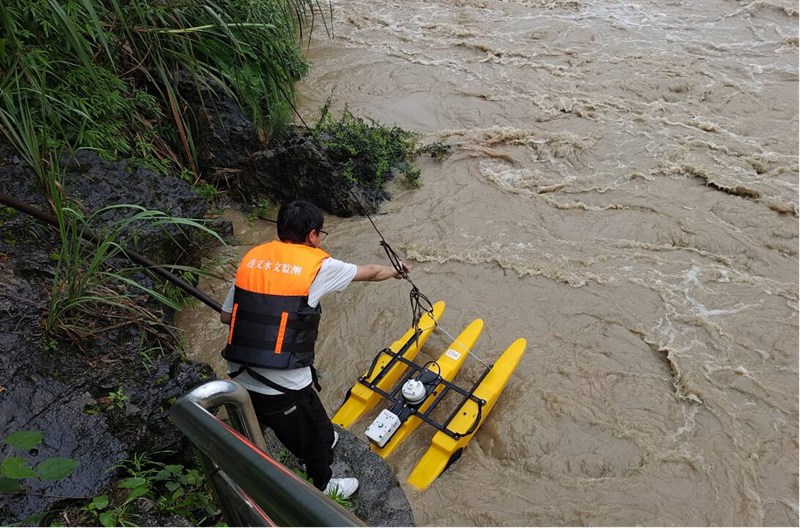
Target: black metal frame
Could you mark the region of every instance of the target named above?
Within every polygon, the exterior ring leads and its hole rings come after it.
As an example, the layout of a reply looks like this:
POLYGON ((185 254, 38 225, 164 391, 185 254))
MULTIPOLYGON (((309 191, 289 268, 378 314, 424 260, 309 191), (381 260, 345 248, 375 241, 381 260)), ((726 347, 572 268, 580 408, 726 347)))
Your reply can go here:
MULTIPOLYGON (((469 391, 440 377, 438 383, 445 386, 435 398, 427 410, 420 412, 416 406, 405 405, 410 414, 419 418, 440 431, 457 440, 474 432, 480 424, 482 417, 482 411, 486 401, 475 396, 474 392, 491 370, 489 365, 484 371, 469 391), (456 415, 467 400, 471 400, 477 403, 478 409, 476 418, 466 432, 453 431, 446 426, 456 415), (443 423, 433 419, 430 415, 450 391, 454 391, 463 397, 443 423)), ((415 374, 425 369, 425 365, 420 365, 406 358, 405 354, 423 331, 418 329, 396 353, 389 348, 382 349, 375 357, 368 371, 368 376, 360 376, 357 381, 394 404, 400 404, 405 401, 401 393, 403 384, 415 374), (388 371, 399 362, 411 368, 388 393, 377 386, 382 381, 388 371), (392 357, 389 361, 377 374, 371 382, 368 377, 373 374, 382 353, 392 357)))

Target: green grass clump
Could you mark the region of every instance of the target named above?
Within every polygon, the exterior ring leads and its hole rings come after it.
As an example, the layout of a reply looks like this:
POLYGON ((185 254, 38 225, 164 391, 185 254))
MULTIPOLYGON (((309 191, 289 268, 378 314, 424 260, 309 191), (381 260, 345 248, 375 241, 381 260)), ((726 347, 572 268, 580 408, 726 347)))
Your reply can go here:
POLYGON ((123 479, 117 482, 115 493, 95 496, 80 509, 81 525, 124 526, 136 526, 139 515, 144 511, 174 514, 184 517, 194 526, 202 526, 214 523, 219 513, 207 489, 204 475, 200 467, 188 467, 181 464, 168 464, 155 459, 153 454, 137 454, 131 459, 115 466, 123 475, 123 479))
POLYGON ((417 155, 428 155, 435 160, 440 162, 447 158, 450 154, 453 146, 449 144, 446 144, 441 141, 435 141, 435 142, 421 146, 417 151, 417 155))
POLYGON ((404 176, 408 185, 416 188, 419 184, 420 171, 412 164, 419 135, 396 126, 388 127, 369 119, 357 118, 346 108, 338 120, 330 113, 330 101, 322 108, 320 118, 313 128, 313 133, 325 149, 329 157, 341 167, 342 175, 350 181, 368 189, 380 189, 384 183, 392 179, 396 172, 404 176))
MULTIPOLYGON (((139 269, 111 266, 113 259, 124 255, 124 245, 131 236, 135 225, 147 224, 153 227, 172 227, 197 229, 214 237, 224 243, 218 235, 197 221, 170 216, 134 205, 125 204, 106 207, 87 216, 78 208, 57 202, 57 216, 60 226, 61 241, 45 327, 50 335, 60 335, 80 344, 84 339, 116 327, 133 324, 160 340, 172 341, 172 334, 162 323, 161 314, 146 307, 136 295, 143 294, 172 309, 181 307, 176 301, 156 290, 143 285, 131 278, 139 269), (123 210, 130 213, 119 220, 108 223, 102 220, 107 214, 123 210)), ((201 270, 183 270, 199 273, 201 270)))
POLYGON ((350 511, 355 511, 355 504, 354 500, 350 497, 345 497, 338 492, 338 490, 334 490, 327 496, 332 500, 344 508, 350 511))

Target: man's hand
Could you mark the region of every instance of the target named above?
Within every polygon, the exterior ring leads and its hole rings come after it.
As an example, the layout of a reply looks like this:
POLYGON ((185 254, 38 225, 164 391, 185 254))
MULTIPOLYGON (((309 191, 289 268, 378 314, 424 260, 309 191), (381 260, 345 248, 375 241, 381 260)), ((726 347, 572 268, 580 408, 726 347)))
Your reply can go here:
POLYGON ((395 273, 394 278, 399 279, 403 278, 409 274, 411 270, 412 269, 401 260, 399 260, 400 265, 403 271, 402 273, 395 273))

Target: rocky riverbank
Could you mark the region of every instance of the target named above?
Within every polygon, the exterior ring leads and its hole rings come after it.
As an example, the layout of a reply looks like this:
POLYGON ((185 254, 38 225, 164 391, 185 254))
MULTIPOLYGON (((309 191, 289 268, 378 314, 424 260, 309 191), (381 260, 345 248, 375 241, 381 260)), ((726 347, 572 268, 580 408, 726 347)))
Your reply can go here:
MULTIPOLYGON (((57 229, 7 206, 0 211, 0 393, 0 429, 3 439, 18 431, 40 432, 43 440, 30 450, 9 444, 0 446, 4 464, 9 460, 33 471, 28 477, 15 479, 21 489, 13 493, 0 493, 0 524, 52 522, 53 513, 64 509, 85 510, 91 498, 110 492, 119 476, 119 465, 144 452, 162 457, 162 464, 193 464, 187 442, 168 419, 167 411, 176 398, 215 376, 209 366, 185 359, 178 345, 181 337, 172 332, 158 336, 136 317, 111 324, 107 314, 97 313, 98 324, 86 319, 84 333, 46 331, 62 242, 57 229), (38 470, 54 459, 76 465, 69 475, 50 481, 38 470)), ((88 216, 110 205, 133 204, 174 217, 201 219, 208 215, 208 203, 184 180, 162 176, 122 161, 110 163, 87 151, 63 160, 65 194, 88 216)), ((412 525, 414 520, 402 489, 383 461, 349 433, 342 432, 343 443, 337 449, 337 471, 361 477, 365 482, 354 512, 371 525, 412 525)), ((126 229, 117 240, 161 265, 199 266, 210 237, 172 225, 154 226, 139 222, 126 229)), ((13 155, 6 155, 0 168, 0 187, 5 194, 45 211, 49 210, 35 174, 13 155)), ((297 137, 280 151, 285 155, 263 152, 254 154, 259 175, 267 174, 265 158, 285 168, 299 162, 303 167, 295 183, 307 187, 313 161, 297 162, 297 148, 314 152, 297 137)), ((175 313, 125 284, 108 284, 119 291, 120 297, 135 301, 168 329, 175 313)), ((231 187, 243 196, 258 197, 265 178, 243 171, 231 187)), ((171 514, 162 516, 132 517, 137 524, 173 525, 185 523, 171 514)), ((149 289, 163 290, 163 285, 143 270, 137 270, 131 277, 149 289)), ((131 212, 123 208, 101 214, 96 227, 112 224, 131 212)), ((218 220, 207 224, 224 238, 234 240, 230 223, 218 220)), ((352 193, 332 207, 341 214, 353 214, 352 193)), ((132 267, 126 259, 114 258, 108 264, 115 270, 132 267)), ((338 195, 332 184, 324 184, 329 199, 338 195)), ((26 473, 4 471, 4 476, 19 476, 26 473)))
MULTIPOLYGON (((32 516, 67 504, 85 501, 107 489, 115 478, 113 467, 138 453, 167 451, 178 461, 186 454, 184 438, 166 417, 169 405, 176 398, 214 375, 207 366, 186 360, 177 349, 160 349, 165 340, 156 337, 136 318, 112 324, 85 322, 83 339, 45 331, 61 242, 57 229, 6 206, 0 210, 0 366, 0 429, 4 438, 17 431, 40 431, 43 441, 33 449, 23 450, 4 444, 1 449, 3 460, 20 460, 35 470, 48 460, 63 459, 78 462, 71 475, 52 481, 34 477, 20 479, 21 493, 0 493, 0 523, 24 523, 32 516)), ((112 204, 136 204, 180 217, 203 218, 208 206, 187 183, 119 162, 104 161, 90 153, 81 153, 64 163, 66 192, 89 213, 112 204)), ((130 235, 138 250, 160 263, 198 264, 200 253, 196 233, 140 225, 130 235)), ((0 186, 6 194, 43 210, 48 211, 34 174, 19 160, 8 156, 0 170, 0 186)), ((132 299, 169 326, 173 313, 144 296, 116 283, 121 297, 132 299)), ((135 272, 134 279, 147 287, 159 289, 157 282, 144 271, 135 272)), ((120 269, 131 265, 121 258, 108 263, 120 269)), ((225 224, 217 224, 216 229, 225 233, 225 224)))

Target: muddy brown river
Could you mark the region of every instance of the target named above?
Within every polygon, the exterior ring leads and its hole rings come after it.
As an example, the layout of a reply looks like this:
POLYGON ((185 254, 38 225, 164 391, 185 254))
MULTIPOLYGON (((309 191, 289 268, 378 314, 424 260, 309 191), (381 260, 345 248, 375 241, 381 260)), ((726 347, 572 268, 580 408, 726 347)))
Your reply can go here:
MULTIPOLYGON (((472 353, 488 362, 519 336, 528 339, 527 352, 500 401, 459 462, 421 493, 403 484, 419 525, 798 525, 798 5, 791 1, 409 0, 397 1, 335 0, 332 38, 318 31, 307 52, 314 66, 300 87, 302 116, 310 122, 329 97, 336 112, 347 106, 354 114, 419 132, 424 143, 442 141, 454 147, 446 160, 421 159, 422 188, 414 190, 395 184, 392 199, 374 219, 386 238, 413 266, 412 278, 424 294, 447 303, 441 329, 453 335, 477 317, 487 326, 472 353)), ((331 415, 376 352, 399 337, 411 323, 407 282, 359 283, 326 299, 317 363, 324 375, 322 398, 331 415)), ((325 248, 338 258, 358 263, 386 262, 375 233, 367 219, 327 217, 325 248)), ((215 364, 226 335, 211 309, 185 309, 180 321, 192 356, 215 364)), ((387 461, 403 483, 425 449, 434 431, 424 425, 387 461)), ((223 254, 234 261, 251 245, 274 237, 273 226, 231 213, 241 245, 223 254)), ((450 342, 444 331, 433 334, 420 357, 434 359, 450 342)), ((228 286, 224 280, 204 280, 200 286, 222 302, 228 286)), ((482 369, 479 361, 470 358, 458 379, 468 380, 482 369)), ((351 428, 362 438, 369 418, 351 428)), ((230 281, 234 269, 228 264, 221 274, 230 281)))

